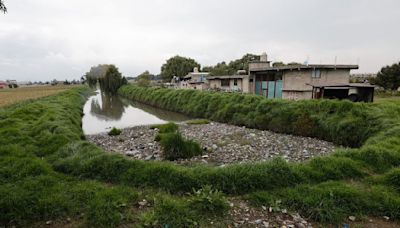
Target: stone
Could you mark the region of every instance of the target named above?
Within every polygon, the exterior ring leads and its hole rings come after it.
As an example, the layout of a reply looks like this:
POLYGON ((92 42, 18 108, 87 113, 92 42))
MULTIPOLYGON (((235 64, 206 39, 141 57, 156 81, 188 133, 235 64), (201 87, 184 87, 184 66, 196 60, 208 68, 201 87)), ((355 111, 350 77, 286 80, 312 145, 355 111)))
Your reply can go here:
POLYGON ((207 155, 202 155, 202 158, 209 158, 209 156, 207 155))
POLYGON ((125 155, 130 156, 134 156, 140 152, 136 150, 128 150, 130 151, 126 151, 125 154, 125 155))
POLYGON ((145 158, 146 161, 153 160, 154 159, 154 155, 150 155, 145 158))
POLYGON ((264 206, 262 206, 262 210, 266 211, 268 209, 264 206))
POLYGON ((148 204, 147 200, 143 199, 143 200, 137 203, 141 206, 146 206, 148 204))
POLYGON ((52 223, 52 221, 50 219, 48 222, 47 220, 45 224, 47 225, 51 225, 52 223))
POLYGON ((389 219, 390 221, 390 217, 386 216, 383 216, 384 219, 388 221, 389 219))
POLYGON ((349 220, 354 222, 356 219, 356 217, 354 216, 349 216, 349 220))
POLYGON ((213 150, 217 150, 218 148, 219 147, 215 144, 213 144, 212 147, 213 150))
POLYGON ((264 221, 263 224, 264 227, 268 228, 269 226, 269 222, 264 221))
MULTIPOLYGON (((219 166, 232 164, 257 162, 269 160, 275 157, 284 157, 286 161, 295 162, 301 162, 314 157, 331 153, 336 147, 331 143, 311 138, 282 134, 278 134, 268 131, 244 128, 227 124, 213 122, 213 124, 203 125, 195 125, 179 124, 180 131, 185 138, 199 142, 201 146, 205 151, 204 155, 209 155, 208 160, 212 157, 212 165, 219 166)), ((87 140, 97 145, 110 152, 123 154, 133 159, 147 160, 146 158, 151 160, 149 155, 153 154, 162 154, 162 149, 159 143, 154 141, 157 131, 152 129, 148 126, 137 126, 123 130, 120 138, 126 139, 122 142, 116 137, 110 137, 106 134, 90 135, 86 136, 87 140)), ((192 165, 200 162, 206 157, 198 156, 188 159, 180 159, 173 162, 183 165, 192 165)), ((162 156, 157 157, 153 156, 159 160, 163 160, 162 156)))
POLYGON ((302 223, 296 223, 296 228, 306 228, 306 226, 302 223))
POLYGON ((253 222, 256 224, 261 224, 263 222, 262 219, 258 219, 253 222))

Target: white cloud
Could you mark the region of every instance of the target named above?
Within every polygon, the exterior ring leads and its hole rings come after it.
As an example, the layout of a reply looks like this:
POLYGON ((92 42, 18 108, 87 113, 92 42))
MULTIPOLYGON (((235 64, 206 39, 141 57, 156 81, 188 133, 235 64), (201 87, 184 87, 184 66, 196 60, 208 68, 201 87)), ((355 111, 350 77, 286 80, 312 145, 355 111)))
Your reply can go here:
POLYGON ((336 55, 339 63, 357 63, 359 58, 361 72, 375 72, 382 66, 399 60, 400 46, 400 31, 396 29, 400 16, 397 12, 400 8, 400 2, 396 0, 368 1, 360 0, 305 0, 301 1, 289 0, 247 0, 235 1, 221 0, 217 1, 205 0, 151 0, 147 1, 117 0, 113 1, 99 0, 68 0, 25 0, 13 1, 5 1, 9 11, 6 15, 0 15, 0 79, 13 78, 20 80, 42 80, 78 78, 93 65, 101 63, 115 63, 125 75, 135 75, 147 69, 157 73, 165 59, 176 54, 192 57, 204 65, 209 65, 238 58, 247 53, 260 53, 267 50, 272 60, 288 62, 292 61, 303 62, 307 57, 314 63, 333 63, 336 55))

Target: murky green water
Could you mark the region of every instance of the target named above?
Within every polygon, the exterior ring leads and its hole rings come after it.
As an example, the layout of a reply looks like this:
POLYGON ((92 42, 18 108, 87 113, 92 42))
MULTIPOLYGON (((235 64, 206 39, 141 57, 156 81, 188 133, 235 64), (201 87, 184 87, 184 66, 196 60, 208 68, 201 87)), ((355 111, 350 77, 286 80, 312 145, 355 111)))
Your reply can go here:
POLYGON ((179 122, 191 119, 188 117, 181 114, 160 109, 150 106, 127 100, 118 96, 109 96, 102 93, 98 90, 95 95, 89 97, 89 98, 84 106, 84 115, 82 121, 83 126, 82 127, 85 134, 95 134, 109 131, 113 127, 120 128, 124 128, 142 125, 159 124, 165 123, 170 121, 179 122))

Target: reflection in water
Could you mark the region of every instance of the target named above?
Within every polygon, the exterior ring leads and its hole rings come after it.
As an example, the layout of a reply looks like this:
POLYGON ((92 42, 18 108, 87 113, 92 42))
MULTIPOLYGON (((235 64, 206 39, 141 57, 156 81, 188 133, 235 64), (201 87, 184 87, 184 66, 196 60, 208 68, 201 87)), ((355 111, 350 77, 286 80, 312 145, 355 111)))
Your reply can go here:
POLYGON ((110 95, 103 93, 99 93, 101 98, 99 99, 92 99, 90 113, 91 111, 91 114, 95 115, 99 118, 108 119, 120 120, 123 114, 125 107, 128 107, 128 105, 124 105, 120 98, 118 96, 114 95, 110 95))
POLYGON ((110 96, 106 94, 100 93, 101 92, 96 90, 97 94, 89 98, 84 107, 84 116, 82 120, 83 130, 85 134, 95 134, 109 131, 111 127, 124 128, 142 125, 159 124, 165 123, 169 121, 174 121, 176 122, 188 120, 189 118, 181 114, 176 113, 160 109, 150 106, 138 103, 131 102, 117 96, 110 96))

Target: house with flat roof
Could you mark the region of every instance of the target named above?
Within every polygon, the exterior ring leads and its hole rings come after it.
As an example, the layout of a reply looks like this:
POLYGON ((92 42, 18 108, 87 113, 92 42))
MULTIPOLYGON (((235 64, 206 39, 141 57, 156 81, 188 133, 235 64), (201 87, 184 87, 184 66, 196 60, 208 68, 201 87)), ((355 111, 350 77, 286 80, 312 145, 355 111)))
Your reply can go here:
POLYGON ((260 57, 259 61, 250 62, 248 72, 241 70, 234 75, 213 76, 206 72, 199 72, 197 68, 186 76, 179 83, 178 88, 185 89, 212 90, 230 92, 237 92, 250 93, 262 96, 269 99, 277 98, 294 100, 327 98, 330 99, 348 99, 354 101, 372 102, 374 94, 374 86, 367 84, 362 84, 350 83, 350 70, 358 69, 358 65, 317 64, 293 64, 276 66, 272 66, 265 52, 260 57))
POLYGON ((288 65, 276 67, 272 67, 265 53, 261 56, 260 61, 249 63, 249 92, 268 98, 279 98, 296 100, 303 99, 333 98, 342 99, 347 99, 352 97, 354 101, 360 101, 373 102, 373 86, 369 85, 350 84, 350 71, 354 69, 358 69, 358 65, 331 65, 327 64, 293 65, 288 65))
POLYGON ((232 92, 240 92, 249 93, 249 75, 245 72, 247 71, 240 70, 235 75, 213 76, 207 76, 207 81, 209 85, 209 89, 217 91, 232 92))
POLYGON ((210 74, 207 72, 199 72, 199 70, 196 66, 193 71, 193 72, 188 73, 183 79, 179 81, 179 85, 178 88, 181 89, 188 89, 205 90, 209 88, 209 85, 207 81, 207 76, 210 74))

